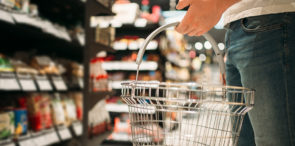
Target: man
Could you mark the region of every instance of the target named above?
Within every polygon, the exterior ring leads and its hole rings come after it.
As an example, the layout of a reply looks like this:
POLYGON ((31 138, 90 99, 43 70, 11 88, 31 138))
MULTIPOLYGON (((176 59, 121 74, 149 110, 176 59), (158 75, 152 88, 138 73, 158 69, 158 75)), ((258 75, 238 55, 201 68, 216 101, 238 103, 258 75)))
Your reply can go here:
POLYGON ((178 32, 192 36, 200 36, 209 30, 218 22, 222 15, 224 15, 224 23, 227 29, 226 38, 227 57, 226 66, 226 75, 227 85, 242 86, 256 90, 254 107, 245 118, 238 144, 240 146, 256 146, 295 146, 295 12, 295 0, 244 0, 240 1, 236 0, 180 0, 176 9, 182 9, 187 6, 189 6, 187 13, 181 22, 176 28, 178 32))

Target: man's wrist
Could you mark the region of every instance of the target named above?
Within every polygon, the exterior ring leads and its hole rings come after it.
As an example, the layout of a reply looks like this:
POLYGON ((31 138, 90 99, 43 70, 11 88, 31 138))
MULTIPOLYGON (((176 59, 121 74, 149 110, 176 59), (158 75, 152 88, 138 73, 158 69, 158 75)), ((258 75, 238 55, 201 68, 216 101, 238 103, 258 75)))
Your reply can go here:
POLYGON ((222 7, 221 12, 222 10, 221 14, 222 13, 228 9, 230 7, 236 3, 240 2, 242 0, 217 0, 221 2, 220 6, 222 7))

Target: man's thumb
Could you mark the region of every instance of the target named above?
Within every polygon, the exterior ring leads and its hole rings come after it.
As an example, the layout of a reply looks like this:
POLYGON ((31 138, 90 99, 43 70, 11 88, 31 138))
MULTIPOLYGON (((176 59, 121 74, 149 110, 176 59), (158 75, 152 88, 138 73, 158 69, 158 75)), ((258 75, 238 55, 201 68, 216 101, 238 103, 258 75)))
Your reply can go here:
POLYGON ((178 5, 177 3, 176 9, 178 9, 179 10, 184 8, 190 5, 190 0, 179 0, 178 5))

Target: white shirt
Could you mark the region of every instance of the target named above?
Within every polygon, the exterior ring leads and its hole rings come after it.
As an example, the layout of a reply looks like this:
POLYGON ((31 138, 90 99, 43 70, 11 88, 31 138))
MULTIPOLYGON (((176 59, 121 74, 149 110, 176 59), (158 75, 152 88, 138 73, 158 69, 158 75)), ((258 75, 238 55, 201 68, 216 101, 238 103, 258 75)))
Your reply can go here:
POLYGON ((226 10, 223 15, 224 15, 224 20, 223 24, 226 25, 226 24, 242 18, 261 15, 278 13, 287 12, 295 12, 295 0, 241 0, 241 1, 233 5, 226 10))

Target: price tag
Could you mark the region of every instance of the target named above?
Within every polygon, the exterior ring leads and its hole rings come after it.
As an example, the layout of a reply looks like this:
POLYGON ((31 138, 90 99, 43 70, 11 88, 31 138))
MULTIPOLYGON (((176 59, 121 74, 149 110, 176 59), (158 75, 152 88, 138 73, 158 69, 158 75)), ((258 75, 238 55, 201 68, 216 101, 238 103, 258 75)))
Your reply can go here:
POLYGON ((41 79, 39 80, 38 78, 37 82, 38 86, 41 91, 51 91, 52 89, 52 87, 47 79, 41 79))
POLYGON ((16 79, 14 78, 4 78, 0 79, 0 89, 7 90, 20 90, 20 87, 16 79))
POLYGON ((59 129, 59 133, 61 137, 62 140, 66 140, 71 138, 72 137, 68 128, 61 128, 63 129, 59 129))
POLYGON ((33 140, 35 144, 36 145, 40 146, 44 146, 47 145, 47 139, 45 139, 44 135, 40 135, 40 136, 35 137, 33 140))
POLYGON ((50 132, 45 135, 46 142, 47 141, 46 145, 49 145, 54 143, 59 142, 59 139, 56 132, 54 131, 50 132))
POLYGON ((1 15, 0 19, 7 22, 12 23, 14 23, 14 21, 10 13, 6 12, 7 11, 0 10, 0 17, 1 15))
POLYGON ((78 136, 82 135, 83 129, 82 125, 79 121, 78 123, 73 124, 73 128, 76 135, 78 136))
POLYGON ((32 139, 29 139, 21 141, 19 143, 20 146, 36 146, 32 139))
POLYGON ((67 90, 67 88, 63 80, 61 79, 55 79, 54 78, 53 83, 55 87, 58 91, 63 91, 67 90))
POLYGON ((29 25, 37 27, 42 28, 43 23, 41 22, 43 21, 38 20, 35 18, 29 17, 28 15, 24 14, 22 14, 12 13, 12 16, 17 23, 20 23, 29 25))
POLYGON ((20 79, 19 82, 20 80, 20 84, 22 88, 22 90, 27 91, 36 91, 37 90, 34 82, 32 81, 34 80, 26 79, 20 79))

